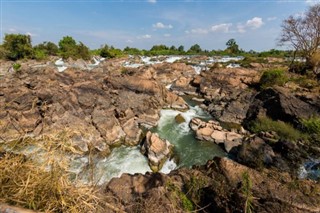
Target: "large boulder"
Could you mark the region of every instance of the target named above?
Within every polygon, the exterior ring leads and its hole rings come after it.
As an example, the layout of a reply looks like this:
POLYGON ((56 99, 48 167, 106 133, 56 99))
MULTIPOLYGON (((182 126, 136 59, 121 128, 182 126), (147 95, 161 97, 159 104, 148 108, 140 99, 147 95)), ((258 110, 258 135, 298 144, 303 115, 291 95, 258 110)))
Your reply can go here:
POLYGON ((285 173, 266 169, 262 171, 258 171, 226 158, 216 158, 201 166, 196 166, 191 169, 181 168, 166 175, 159 173, 148 173, 144 175, 139 174, 131 175, 123 174, 121 177, 112 179, 106 187, 105 193, 109 204, 117 207, 126 212, 150 212, 154 211, 161 212, 187 212, 192 210, 199 211, 205 209, 206 212, 243 212, 244 207, 249 203, 252 209, 256 212, 264 212, 268 213, 279 212, 290 212, 294 213, 307 212, 320 212, 320 198, 318 192, 320 188, 319 184, 313 181, 303 180, 299 180, 285 173))
POLYGON ((247 111, 249 108, 251 101, 255 94, 255 92, 247 89, 250 85, 253 85, 259 82, 260 77, 260 73, 256 71, 251 69, 236 68, 234 69, 213 69, 201 73, 201 79, 197 79, 196 81, 199 86, 199 90, 200 92, 206 100, 205 102, 208 106, 208 110, 213 117, 219 121, 236 123, 240 125, 246 117, 247 111))
POLYGON ((243 138, 241 134, 223 129, 218 122, 211 120, 207 122, 200 120, 202 119, 196 118, 192 118, 189 124, 189 125, 192 130, 196 132, 196 138, 200 140, 210 141, 215 143, 217 144, 221 144, 227 152, 230 152, 233 148, 238 146, 240 145, 243 138))
POLYGON ((291 123, 297 126, 301 121, 301 119, 307 119, 311 117, 320 113, 320 106, 315 105, 309 103, 305 101, 300 97, 296 97, 293 92, 285 88, 276 86, 276 87, 267 89, 262 91, 256 95, 248 111, 247 116, 245 121, 248 122, 257 118, 267 116, 275 120, 280 120, 291 123))
POLYGON ((157 133, 151 133, 149 130, 146 135, 146 138, 144 143, 141 149, 142 153, 146 155, 148 157, 149 163, 150 168, 155 172, 160 171, 164 163, 173 153, 173 147, 168 140, 162 140, 157 133))

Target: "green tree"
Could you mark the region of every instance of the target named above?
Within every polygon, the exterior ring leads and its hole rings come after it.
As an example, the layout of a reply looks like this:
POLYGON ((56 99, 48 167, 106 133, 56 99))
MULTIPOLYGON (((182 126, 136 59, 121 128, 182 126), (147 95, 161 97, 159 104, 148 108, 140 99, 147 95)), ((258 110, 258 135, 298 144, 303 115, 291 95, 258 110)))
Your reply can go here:
POLYGON ((240 52, 239 47, 235 40, 236 39, 231 38, 233 39, 229 39, 226 43, 227 49, 225 50, 231 54, 236 54, 240 52))
POLYGON ((77 44, 78 53, 77 51, 77 56, 85 60, 89 60, 90 58, 90 51, 88 47, 86 46, 81 42, 80 41, 78 46, 77 44))
POLYGON ((59 51, 61 56, 65 59, 69 58, 70 57, 74 59, 81 58, 86 60, 90 59, 90 51, 88 47, 86 46, 81 42, 80 41, 78 45, 76 42, 71 36, 64 36, 59 42, 59 51))
POLYGON ((4 38, 3 48, 5 53, 5 57, 10 60, 16 60, 26 58, 31 58, 33 54, 33 52, 30 35, 16 34, 6 34, 4 38))
POLYGON ((45 59, 49 56, 55 56, 59 53, 58 52, 59 49, 57 45, 51 42, 44 42, 42 43, 37 45, 33 47, 34 51, 34 58, 40 60, 45 59))
POLYGON ((179 53, 180 52, 184 52, 184 46, 182 45, 181 44, 178 48, 179 53))
POLYGON ((188 51, 188 52, 193 53, 201 53, 202 51, 202 50, 199 44, 195 44, 193 45, 192 45, 188 51))
POLYGON ((64 36, 59 42, 59 49, 61 56, 65 59, 70 58, 68 57, 76 58, 74 57, 78 54, 77 53, 78 48, 75 40, 70 36, 64 36))
POLYGON ((100 55, 101 57, 110 58, 120 57, 123 56, 123 52, 119 49, 114 48, 113 46, 109 47, 108 45, 104 45, 100 50, 100 55))

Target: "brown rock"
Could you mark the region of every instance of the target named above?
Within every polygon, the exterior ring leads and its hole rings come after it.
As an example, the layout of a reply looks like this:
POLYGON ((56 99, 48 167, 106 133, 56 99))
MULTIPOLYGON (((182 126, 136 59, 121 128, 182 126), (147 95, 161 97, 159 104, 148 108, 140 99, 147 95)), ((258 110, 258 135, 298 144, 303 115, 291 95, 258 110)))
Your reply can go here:
POLYGON ((149 130, 146 135, 146 139, 144 143, 142 148, 142 152, 146 154, 149 160, 149 164, 151 169, 155 172, 159 171, 162 168, 164 161, 170 157, 172 153, 173 145, 171 145, 169 141, 160 139, 157 133, 151 133, 149 130))

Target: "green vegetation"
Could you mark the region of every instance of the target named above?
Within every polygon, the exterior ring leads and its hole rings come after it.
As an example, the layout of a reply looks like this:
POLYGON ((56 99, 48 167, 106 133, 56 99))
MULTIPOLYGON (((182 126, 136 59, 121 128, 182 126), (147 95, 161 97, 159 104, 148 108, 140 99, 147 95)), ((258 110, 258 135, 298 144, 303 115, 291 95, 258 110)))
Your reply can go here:
POLYGON ((310 135, 310 141, 311 141, 316 144, 320 144, 320 117, 318 117, 314 116, 314 117, 307 119, 303 119, 301 122, 303 126, 303 130, 310 135))
POLYGON ((194 211, 194 206, 193 202, 189 199, 185 193, 180 190, 177 186, 170 182, 168 184, 167 182, 168 191, 171 192, 172 199, 169 200, 171 200, 178 203, 173 204, 177 207, 179 207, 176 205, 181 205, 181 206, 185 212, 186 211, 189 212, 194 211))
POLYGON ((22 65, 18 63, 14 63, 12 67, 13 67, 13 68, 16 72, 20 70, 21 66, 22 65))
POLYGON ((108 45, 104 45, 101 49, 98 50, 100 56, 106 58, 114 58, 123 57, 124 55, 124 53, 119 49, 114 48, 113 46, 109 47, 108 45))
POLYGON ((272 70, 268 70, 263 73, 260 80, 260 86, 263 90, 264 89, 268 87, 271 87, 275 85, 283 86, 288 80, 285 74, 285 71, 281 69, 270 69, 272 70))
POLYGON ((13 61, 25 58, 32 58, 33 52, 30 35, 14 34, 6 34, 4 38, 3 46, 5 53, 5 58, 13 61))
POLYGON ((320 136, 320 117, 313 117, 309 119, 304 119, 303 118, 302 123, 304 127, 306 132, 312 134, 319 134, 320 136))
POLYGON ((227 49, 225 50, 231 54, 236 54, 240 52, 239 47, 235 40, 236 39, 231 39, 227 41, 226 43, 227 49))
POLYGON ((275 121, 267 117, 263 117, 257 119, 249 124, 249 130, 255 133, 261 132, 263 131, 265 132, 272 131, 276 132, 279 138, 283 139, 287 139, 291 141, 297 141, 300 139, 305 139, 306 137, 302 132, 296 129, 291 125, 282 121, 275 121))
POLYGON ((241 190, 245 198, 244 211, 246 213, 252 213, 253 211, 253 207, 252 203, 254 198, 252 192, 252 184, 251 179, 247 171, 242 174, 242 185, 241 190))
POLYGON ((73 38, 69 36, 64 36, 59 42, 59 55, 66 59, 70 57, 74 59, 81 58, 86 60, 90 59, 90 54, 88 46, 87 48, 81 41, 78 45, 76 42, 73 38))

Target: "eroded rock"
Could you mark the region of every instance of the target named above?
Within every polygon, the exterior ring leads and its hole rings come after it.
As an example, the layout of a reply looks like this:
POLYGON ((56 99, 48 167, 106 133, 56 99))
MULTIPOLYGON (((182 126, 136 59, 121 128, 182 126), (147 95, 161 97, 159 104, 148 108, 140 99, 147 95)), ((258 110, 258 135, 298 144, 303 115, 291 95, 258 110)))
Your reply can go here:
POLYGON ((150 167, 152 171, 156 172, 160 170, 167 159, 170 158, 173 153, 173 147, 168 140, 162 140, 157 133, 151 133, 149 130, 146 135, 146 138, 141 150, 148 158, 150 167))

